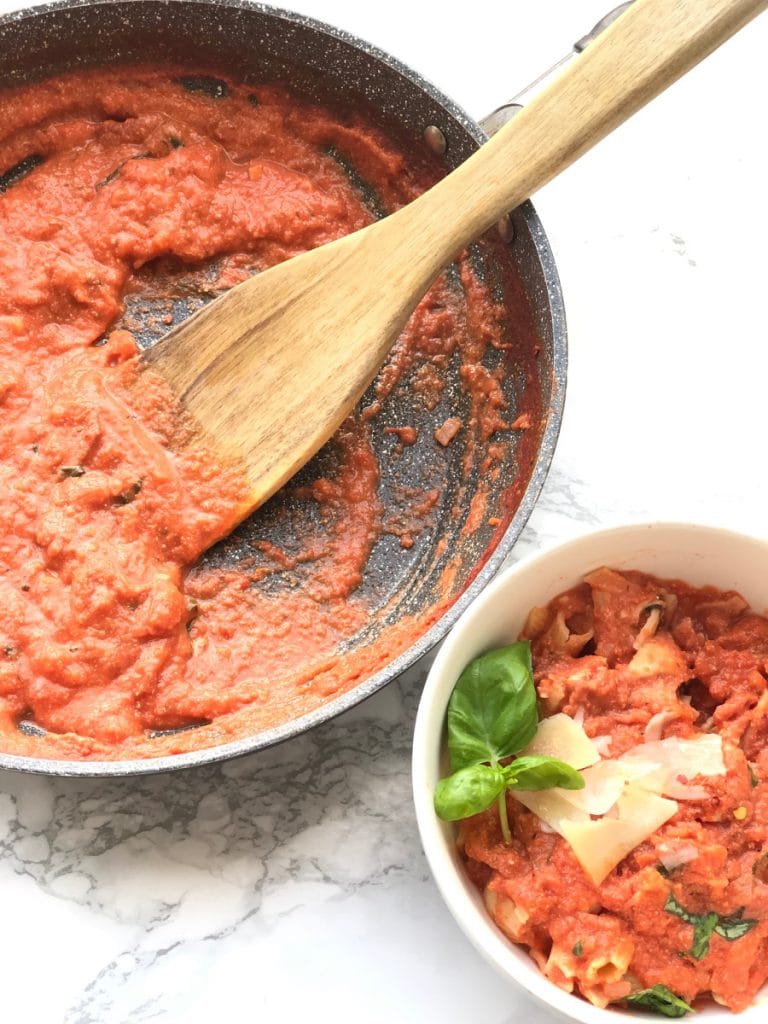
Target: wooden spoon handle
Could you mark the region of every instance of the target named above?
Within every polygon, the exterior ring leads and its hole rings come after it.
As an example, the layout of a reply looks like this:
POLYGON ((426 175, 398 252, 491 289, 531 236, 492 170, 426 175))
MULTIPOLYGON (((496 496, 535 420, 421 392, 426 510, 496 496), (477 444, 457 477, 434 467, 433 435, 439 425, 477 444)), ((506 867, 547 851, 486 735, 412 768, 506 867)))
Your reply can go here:
POLYGON ((237 515, 243 515, 276 491, 331 435, 370 383, 410 314, 436 275, 460 250, 729 37, 767 5, 768 0, 635 0, 635 4, 596 40, 552 85, 464 164, 419 199, 382 221, 250 278, 176 328, 143 358, 164 377, 203 435, 224 458, 242 460, 251 489, 237 515))
POLYGON ((768 5, 768 0, 636 0, 633 6, 600 35, 576 61, 466 162, 407 209, 419 242, 413 258, 424 261, 425 276, 430 277, 470 239, 476 237, 555 176, 720 45, 768 5))

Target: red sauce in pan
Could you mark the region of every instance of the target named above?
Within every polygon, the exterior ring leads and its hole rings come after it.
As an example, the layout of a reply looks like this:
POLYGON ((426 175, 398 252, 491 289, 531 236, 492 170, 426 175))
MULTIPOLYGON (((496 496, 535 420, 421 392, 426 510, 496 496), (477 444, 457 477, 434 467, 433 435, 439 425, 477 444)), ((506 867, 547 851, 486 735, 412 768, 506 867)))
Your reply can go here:
MULTIPOLYGON (((441 172, 426 156, 412 159, 360 113, 333 114, 278 87, 246 87, 223 81, 212 94, 209 80, 170 69, 85 72, 6 92, 0 101, 0 473, 0 749, 45 757, 100 758, 156 756, 214 744, 294 719, 348 689, 396 655, 428 627, 429 618, 384 631, 376 642, 345 654, 340 647, 369 620, 370 610, 356 594, 370 551, 384 530, 396 534, 406 550, 427 522, 436 497, 420 494, 411 521, 388 518, 378 493, 379 467, 370 441, 370 421, 406 372, 413 373, 427 405, 438 399, 447 363, 457 353, 472 413, 454 432, 468 431, 483 444, 489 481, 502 463, 487 439, 509 428, 499 378, 481 365, 487 345, 501 344, 503 311, 474 277, 465 256, 458 263, 465 299, 442 279, 422 302, 378 381, 374 404, 346 423, 333 443, 332 470, 292 496, 320 509, 319 529, 296 538, 290 552, 262 543, 262 560, 254 571, 194 569, 199 554, 229 529, 242 484, 237 473, 182 445, 183 431, 162 388, 136 373, 136 344, 129 330, 114 330, 128 298, 156 285, 164 261, 190 266, 213 291, 233 285, 252 273, 363 226, 373 218, 342 162, 372 185, 385 209, 395 209, 430 185, 441 172), (269 576, 299 565, 306 567, 301 588, 269 588, 269 576), (203 728, 157 738, 152 733, 211 722, 203 728), (19 722, 43 727, 45 736, 28 735, 19 722)), ((534 428, 528 448, 518 448, 523 466, 537 443, 534 428)), ((404 423, 399 448, 417 437, 404 423)))

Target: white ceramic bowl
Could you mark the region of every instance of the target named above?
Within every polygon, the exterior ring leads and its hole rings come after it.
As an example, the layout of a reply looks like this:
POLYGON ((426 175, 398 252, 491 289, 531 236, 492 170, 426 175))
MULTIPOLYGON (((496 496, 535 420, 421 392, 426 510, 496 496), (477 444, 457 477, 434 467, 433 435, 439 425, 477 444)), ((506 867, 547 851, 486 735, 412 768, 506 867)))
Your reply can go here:
MULTIPOLYGON (((439 821, 432 807, 432 795, 437 781, 446 770, 444 722, 448 700, 460 672, 470 660, 486 650, 516 640, 531 607, 545 605, 551 598, 575 584, 586 572, 604 565, 619 569, 638 569, 661 577, 682 579, 692 584, 738 590, 758 613, 768 609, 768 542, 715 528, 685 524, 648 523, 608 529, 583 536, 527 558, 501 573, 462 616, 442 646, 427 679, 416 721, 413 754, 413 781, 416 812, 422 842, 433 876, 450 911, 473 944, 495 967, 555 1011, 584 1024, 627 1024, 627 1011, 601 1009, 563 991, 543 976, 523 948, 516 946, 499 931, 485 910, 481 895, 467 879, 455 847, 455 827, 439 821)), ((707 1008, 694 1019, 711 1024, 764 1024, 768 1018, 768 987, 764 987, 756 1003, 738 1016, 716 1005, 707 1008)))

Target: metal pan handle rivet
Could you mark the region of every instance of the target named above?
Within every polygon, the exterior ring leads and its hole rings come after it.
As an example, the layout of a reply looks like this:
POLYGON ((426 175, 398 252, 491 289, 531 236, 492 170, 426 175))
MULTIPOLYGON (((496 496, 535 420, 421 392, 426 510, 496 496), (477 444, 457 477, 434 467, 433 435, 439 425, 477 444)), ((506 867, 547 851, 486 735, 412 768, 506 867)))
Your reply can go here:
POLYGON ((448 148, 448 141, 443 131, 436 125, 430 124, 425 127, 423 134, 424 139, 429 148, 437 155, 444 155, 448 148))

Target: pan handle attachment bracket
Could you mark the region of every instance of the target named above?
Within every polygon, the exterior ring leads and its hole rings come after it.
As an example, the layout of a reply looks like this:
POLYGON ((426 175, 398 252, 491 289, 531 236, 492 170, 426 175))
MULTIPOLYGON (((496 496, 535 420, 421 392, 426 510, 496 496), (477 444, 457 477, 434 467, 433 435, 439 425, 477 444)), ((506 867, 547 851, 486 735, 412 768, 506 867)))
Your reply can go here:
POLYGON ((574 43, 572 49, 552 66, 541 74, 531 83, 519 92, 514 97, 480 120, 479 124, 486 135, 492 136, 514 117, 523 107, 528 100, 543 88, 560 72, 563 67, 580 54, 611 24, 632 5, 633 0, 628 0, 612 10, 597 22, 591 30, 574 43))

